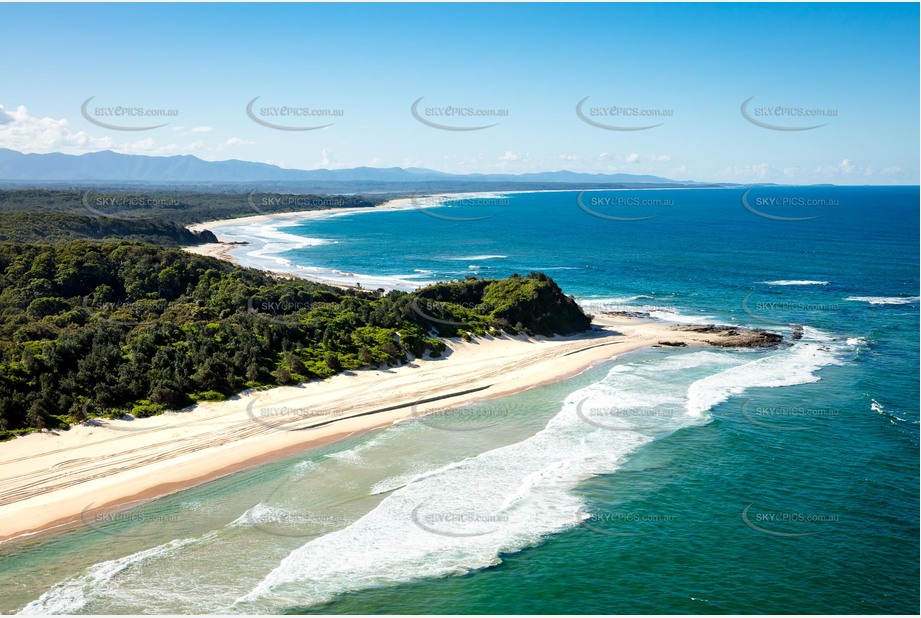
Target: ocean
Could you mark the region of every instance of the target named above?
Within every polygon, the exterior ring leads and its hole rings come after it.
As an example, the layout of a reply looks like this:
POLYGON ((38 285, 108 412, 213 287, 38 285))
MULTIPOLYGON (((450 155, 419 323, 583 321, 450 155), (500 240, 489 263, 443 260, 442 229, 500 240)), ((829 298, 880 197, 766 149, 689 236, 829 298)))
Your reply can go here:
POLYGON ((7 613, 646 613, 917 613, 919 609, 919 188, 915 187, 775 187, 541 192, 412 199, 405 209, 212 227, 222 239, 249 241, 233 253, 242 264, 376 287, 407 289, 437 280, 545 272, 591 311, 633 311, 676 322, 737 324, 781 331, 791 342, 775 350, 651 349, 616 357, 573 378, 437 416, 415 419, 183 491, 57 536, 0 546, 0 611, 7 613))

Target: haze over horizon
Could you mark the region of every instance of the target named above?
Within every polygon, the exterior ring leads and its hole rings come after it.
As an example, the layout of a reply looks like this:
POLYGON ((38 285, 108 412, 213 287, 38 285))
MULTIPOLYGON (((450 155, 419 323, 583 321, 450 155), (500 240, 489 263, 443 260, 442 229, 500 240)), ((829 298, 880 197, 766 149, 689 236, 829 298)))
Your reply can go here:
POLYGON ((424 5, 309 5, 248 5, 60 6, 57 21, 42 20, 39 6, 4 5, 5 50, 18 60, 6 69, 6 88, 0 98, 0 147, 31 153, 82 153, 103 151, 160 156, 190 154, 208 161, 235 159, 304 170, 379 167, 427 168, 454 174, 516 174, 568 170, 585 173, 654 175, 681 181, 749 183, 872 185, 918 184, 918 12, 911 4, 593 5, 424 5), (140 108, 160 115, 145 118, 123 110, 140 108), (105 40, 105 45, 84 45, 87 36, 105 40), (610 23, 618 23, 618 38, 610 38, 610 23))

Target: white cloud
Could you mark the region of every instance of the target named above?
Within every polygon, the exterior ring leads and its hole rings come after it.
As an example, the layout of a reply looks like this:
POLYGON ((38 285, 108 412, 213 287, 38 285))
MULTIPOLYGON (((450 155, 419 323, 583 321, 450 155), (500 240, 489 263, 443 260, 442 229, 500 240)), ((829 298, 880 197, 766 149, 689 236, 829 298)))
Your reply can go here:
POLYGON ((831 179, 839 177, 852 177, 856 178, 865 177, 871 177, 876 175, 872 166, 861 166, 849 159, 844 159, 836 165, 824 166, 819 166, 815 168, 814 173, 818 178, 831 179))
POLYGON ((767 163, 763 163, 741 166, 729 166, 722 173, 737 179, 760 180, 764 180, 777 175, 779 171, 767 163))
POLYGON ((0 124, 0 146, 29 153, 63 152, 73 154, 114 148, 115 141, 108 137, 93 137, 83 131, 75 132, 70 130, 68 120, 31 116, 25 106, 20 106, 14 111, 0 109, 3 120, 0 124))
MULTIPOLYGON (((0 146, 26 153, 40 153, 61 152, 67 154, 79 154, 104 150, 110 150, 125 154, 139 154, 155 156, 165 156, 179 154, 188 154, 205 149, 205 142, 197 141, 183 145, 174 143, 164 144, 159 143, 151 136, 128 142, 118 142, 111 137, 94 136, 84 131, 72 131, 68 120, 33 116, 28 111, 25 106, 20 106, 14 111, 8 111, 0 107, 0 146)), ((231 145, 232 140, 238 138, 233 138, 224 144, 231 145)))
POLYGON ((181 135, 186 136, 196 134, 200 134, 212 132, 214 129, 209 126, 201 126, 193 127, 189 128, 184 126, 174 126, 171 127, 173 131, 181 135))
POLYGON ((635 152, 625 155, 614 155, 604 152, 598 155, 598 161, 621 161, 634 164, 643 163, 663 163, 671 161, 672 157, 666 154, 655 154, 643 155, 635 152))
POLYGON ((530 154, 526 153, 520 153, 511 151, 507 151, 497 159, 501 162, 523 162, 531 160, 530 154))
POLYGON ((849 159, 844 159, 838 166, 840 171, 845 174, 851 174, 855 172, 857 168, 849 159))
POLYGON ((228 147, 233 147, 243 145, 250 145, 256 142, 246 140, 236 137, 231 137, 216 146, 214 150, 221 150, 228 147))

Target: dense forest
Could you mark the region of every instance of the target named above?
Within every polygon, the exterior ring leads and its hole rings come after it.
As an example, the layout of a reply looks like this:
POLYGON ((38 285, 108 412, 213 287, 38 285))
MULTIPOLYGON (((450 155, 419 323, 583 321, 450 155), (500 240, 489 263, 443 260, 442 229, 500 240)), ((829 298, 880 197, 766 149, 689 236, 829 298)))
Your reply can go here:
MULTIPOLYGON (((571 297, 567 297, 551 279, 540 273, 500 280, 471 279, 431 286, 411 293, 339 289, 303 280, 284 279, 173 248, 140 243, 61 240, 43 243, 0 243, 0 439, 34 429, 60 427, 96 416, 150 415, 203 400, 219 400, 245 389, 286 384, 330 376, 344 370, 399 364, 413 357, 438 356, 446 346, 439 337, 470 336, 500 333, 565 334, 588 329, 590 321, 571 297)), ((131 228, 99 236, 153 234, 158 224, 132 221, 131 228)), ((21 238, 25 220, 13 218, 5 238, 21 238)), ((54 223, 59 238, 68 238, 64 231, 84 223, 63 219, 54 223)), ((105 231, 112 223, 107 220, 96 229, 105 231)))
POLYGON ((0 242, 39 243, 49 243, 81 239, 106 240, 123 240, 172 247, 186 246, 218 241, 211 231, 194 232, 179 224, 155 220, 130 221, 118 219, 67 213, 23 212, 0 212, 0 242))
POLYGON ((384 197, 368 197, 352 195, 311 195, 244 193, 229 194, 180 191, 152 190, 148 192, 132 191, 23 189, 19 190, 0 190, 0 213, 65 213, 138 222, 156 220, 184 224, 261 214, 269 214, 340 208, 371 207, 384 201, 384 197))

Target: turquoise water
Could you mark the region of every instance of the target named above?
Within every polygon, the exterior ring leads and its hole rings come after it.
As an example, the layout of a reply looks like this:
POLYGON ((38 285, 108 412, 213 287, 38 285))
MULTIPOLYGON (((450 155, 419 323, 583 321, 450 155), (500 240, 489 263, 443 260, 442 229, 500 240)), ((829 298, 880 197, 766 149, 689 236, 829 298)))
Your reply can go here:
POLYGON ((438 205, 418 202, 408 210, 220 230, 218 235, 255 241, 240 257, 244 262, 400 287, 471 274, 496 277, 542 269, 592 310, 636 310, 679 322, 715 321, 765 327, 791 334, 790 323, 804 324, 803 339, 772 352, 652 349, 611 360, 573 379, 448 414, 407 423, 176 494, 135 510, 136 516, 17 547, 0 547, 1 610, 38 612, 503 613, 914 613, 918 612, 919 190, 915 188, 777 188, 537 193, 487 197, 438 205), (323 241, 306 247, 295 236, 323 241))

